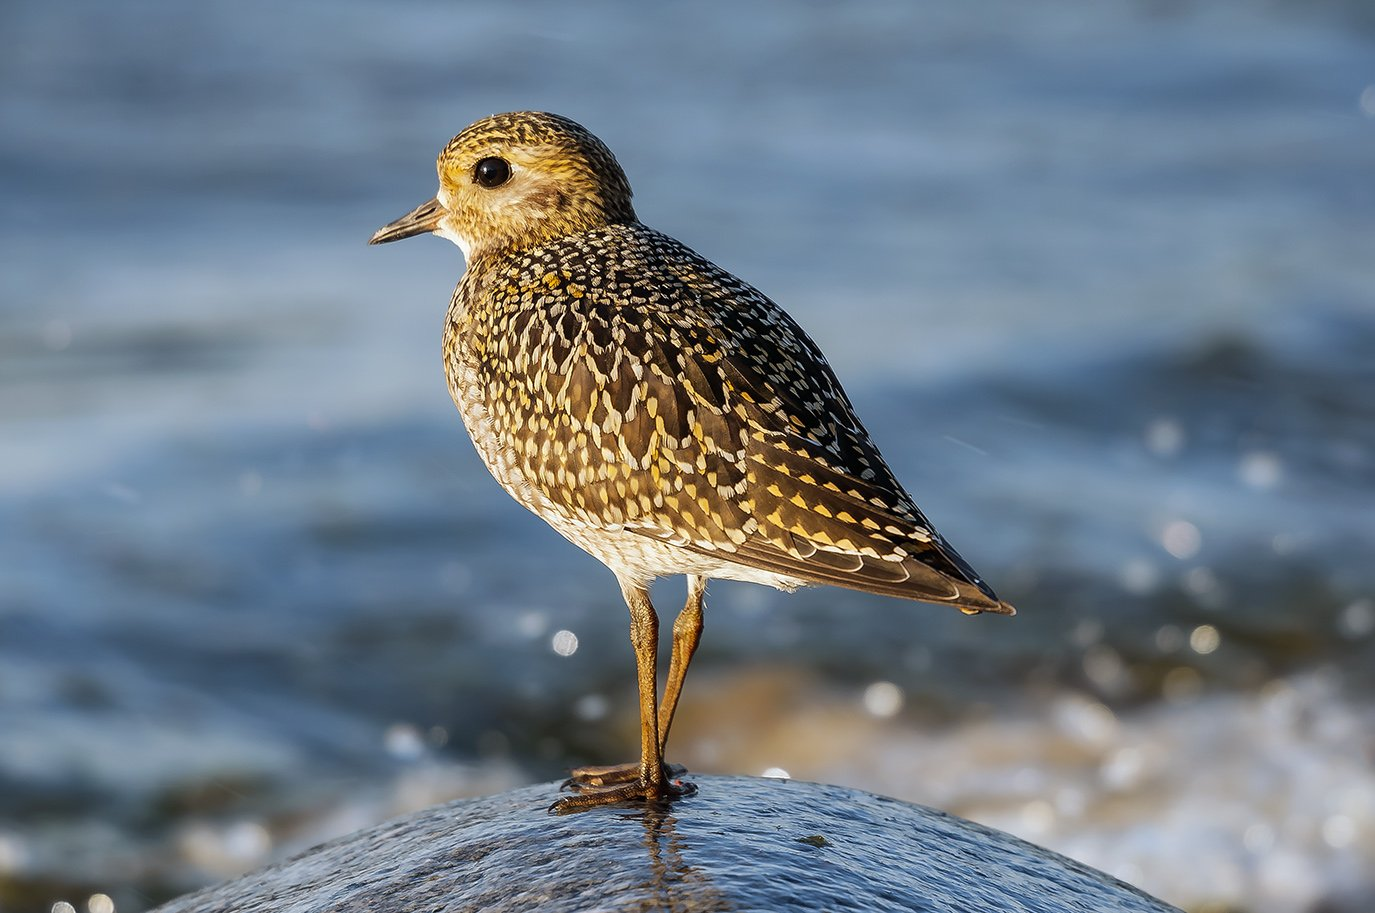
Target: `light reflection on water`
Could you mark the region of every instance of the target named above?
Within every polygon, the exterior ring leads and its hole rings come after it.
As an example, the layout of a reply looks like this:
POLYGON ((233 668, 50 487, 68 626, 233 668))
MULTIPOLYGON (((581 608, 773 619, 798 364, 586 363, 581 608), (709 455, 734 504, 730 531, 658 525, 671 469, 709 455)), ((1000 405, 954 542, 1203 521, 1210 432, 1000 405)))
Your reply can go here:
MULTIPOLYGON (((1375 847, 1369 743, 1375 616, 1369 555, 1375 486, 1374 151, 1369 26, 1359 5, 1253 10, 1243 4, 931 11, 890 2, 853 9, 719 10, 633 21, 613 2, 456 16, 448 8, 280 5, 271 29, 225 3, 176 8, 151 0, 138 6, 10 4, 0 69, 6 264, 0 335, 0 886, 36 904, 130 910, 336 833, 443 799, 555 776, 571 762, 620 761, 634 744, 631 661, 613 580, 505 499, 475 459, 437 374, 438 319, 462 261, 437 241, 368 252, 367 234, 432 191, 431 156, 466 121, 498 109, 534 106, 569 112, 608 138, 632 174, 641 213, 785 302, 825 347, 888 458, 947 536, 1023 611, 1015 620, 971 619, 828 589, 785 598, 756 587, 714 585, 703 648, 674 734, 676 758, 702 769, 830 780, 942 806, 1043 842, 1182 903, 1256 910, 1363 909, 1375 847), (730 20, 730 33, 705 35, 701 22, 730 20)), ((669 612, 682 587, 657 591, 669 612)))

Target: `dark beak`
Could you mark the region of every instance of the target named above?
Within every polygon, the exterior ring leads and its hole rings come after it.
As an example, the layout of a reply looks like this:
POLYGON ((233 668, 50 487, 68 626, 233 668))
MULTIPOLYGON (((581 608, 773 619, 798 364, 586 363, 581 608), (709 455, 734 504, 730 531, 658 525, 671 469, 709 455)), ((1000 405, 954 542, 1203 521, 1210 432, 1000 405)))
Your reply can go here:
POLYGON ((435 231, 444 212, 438 199, 431 199, 409 213, 377 230, 371 238, 369 244, 380 244, 403 239, 421 234, 435 231))

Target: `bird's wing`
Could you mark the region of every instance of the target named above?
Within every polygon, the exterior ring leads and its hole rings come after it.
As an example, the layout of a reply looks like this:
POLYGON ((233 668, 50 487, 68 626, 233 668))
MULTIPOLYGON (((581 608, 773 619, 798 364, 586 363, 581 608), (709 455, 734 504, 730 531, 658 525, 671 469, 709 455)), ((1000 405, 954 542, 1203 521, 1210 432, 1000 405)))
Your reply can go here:
MULTIPOLYGON (((690 323, 714 329, 686 347, 660 344, 655 359, 680 366, 698 423, 708 415, 712 442, 729 439, 733 447, 727 455, 734 503, 745 519, 745 537, 710 538, 677 535, 674 539, 695 552, 728 552, 734 561, 803 580, 928 601, 952 603, 968 610, 1010 612, 952 547, 939 535, 893 476, 818 348, 791 318, 759 292, 739 282, 725 301, 711 297, 720 284, 719 273, 715 284, 694 290, 696 307, 687 307, 690 323)), ((654 390, 656 399, 671 395, 673 384, 654 390)), ((689 438, 687 451, 698 450, 697 440, 689 438)))
POLYGON ((625 258, 615 276, 582 276, 576 268, 544 275, 548 293, 537 307, 518 307, 495 321, 489 345, 521 352, 488 360, 486 382, 500 426, 528 429, 513 450, 521 475, 552 507, 578 523, 625 529, 787 577, 985 611, 1010 613, 927 521, 887 468, 815 344, 783 311, 755 289, 662 236, 643 259, 625 258))

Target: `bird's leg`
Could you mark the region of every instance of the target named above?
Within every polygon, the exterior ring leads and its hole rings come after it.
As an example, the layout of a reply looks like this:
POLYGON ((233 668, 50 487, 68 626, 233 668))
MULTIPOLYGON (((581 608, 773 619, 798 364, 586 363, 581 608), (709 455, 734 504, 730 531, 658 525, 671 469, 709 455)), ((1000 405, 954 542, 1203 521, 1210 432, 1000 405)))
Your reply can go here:
POLYGON ((690 793, 691 788, 670 783, 663 762, 658 728, 657 686, 658 621, 646 588, 643 584, 623 585, 623 591, 631 614, 630 636, 636 656, 640 707, 641 755, 636 776, 631 780, 601 789, 579 786, 580 794, 562 798, 551 807, 551 811, 560 813, 637 798, 650 799, 668 798, 690 793))
MULTIPOLYGON (((688 578, 688 593, 686 603, 673 624, 673 644, 666 688, 657 712, 658 737, 660 754, 665 756, 668 735, 675 713, 687 669, 698 646, 703 628, 703 607, 707 578, 691 574, 688 578)), ((585 766, 574 769, 564 787, 597 787, 631 781, 639 775, 638 765, 632 764, 585 766)), ((687 770, 680 765, 666 765, 666 773, 669 778, 681 776, 687 770)))
POLYGON ((673 644, 668 678, 663 699, 658 715, 658 739, 661 755, 666 752, 667 739, 688 667, 699 644, 704 624, 703 617, 703 604, 706 588, 707 578, 697 575, 690 575, 688 579, 688 596, 684 607, 680 612, 673 625, 673 644))

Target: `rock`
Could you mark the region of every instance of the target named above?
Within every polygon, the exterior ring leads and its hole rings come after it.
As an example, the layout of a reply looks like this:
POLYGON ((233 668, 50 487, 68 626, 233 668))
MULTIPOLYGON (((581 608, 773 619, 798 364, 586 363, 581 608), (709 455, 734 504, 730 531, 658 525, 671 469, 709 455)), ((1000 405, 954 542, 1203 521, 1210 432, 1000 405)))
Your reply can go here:
POLYGON ((692 776, 699 793, 668 806, 624 805, 553 817, 545 811, 558 794, 553 783, 440 806, 341 838, 251 875, 170 902, 158 913, 362 913, 458 913, 462 911, 883 911, 1095 911, 1171 911, 1175 909, 1100 872, 1000 832, 931 809, 844 788, 773 779, 692 776))

